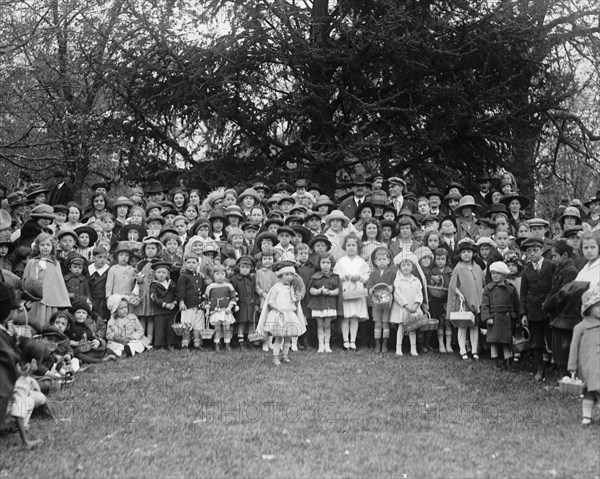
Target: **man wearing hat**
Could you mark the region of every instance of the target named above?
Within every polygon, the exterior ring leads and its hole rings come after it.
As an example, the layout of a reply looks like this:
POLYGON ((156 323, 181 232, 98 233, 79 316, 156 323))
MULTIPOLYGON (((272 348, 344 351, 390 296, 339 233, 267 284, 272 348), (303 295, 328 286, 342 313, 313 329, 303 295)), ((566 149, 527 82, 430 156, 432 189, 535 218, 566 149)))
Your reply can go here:
POLYGON ((475 203, 480 207, 480 211, 486 211, 489 207, 486 197, 490 189, 491 185, 491 180, 490 176, 486 173, 480 175, 476 178, 476 182, 478 187, 478 191, 473 196, 475 203))
POLYGON ((164 192, 165 190, 162 185, 158 182, 153 182, 149 188, 146 192, 148 202, 158 203, 164 199, 164 192))
POLYGON ((546 259, 551 260, 551 253, 553 242, 546 237, 548 231, 550 226, 549 222, 542 218, 536 218, 527 219, 527 224, 530 228, 531 236, 539 239, 543 241, 542 257, 546 259))
POLYGON ((543 355, 546 348, 550 348, 552 341, 549 320, 542 306, 552 288, 552 282, 556 267, 553 262, 542 257, 543 239, 532 236, 523 241, 520 247, 521 251, 525 252, 530 261, 523 270, 521 278, 520 299, 520 312, 523 325, 528 326, 531 334, 531 343, 533 354, 534 364, 536 368, 535 380, 540 381, 544 379, 543 355))
POLYGON ((444 195, 436 188, 431 188, 423 195, 428 199, 430 208, 430 215, 438 217, 439 222, 449 212, 442 210, 442 203, 444 199, 444 195))
POLYGON ((406 202, 403 194, 405 191, 407 186, 406 181, 399 177, 392 177, 388 179, 389 189, 388 188, 389 195, 388 203, 393 207, 397 215, 404 208, 409 208, 413 214, 417 212, 415 203, 410 202, 406 202))
POLYGON ((352 184, 353 190, 353 195, 343 200, 339 206, 339 210, 348 218, 354 218, 357 209, 366 199, 367 189, 369 184, 362 175, 358 175, 352 184))
POLYGON ((55 172, 54 177, 57 183, 51 188, 48 199, 48 203, 52 206, 59 205, 67 205, 69 202, 74 200, 74 196, 73 192, 71 188, 66 182, 66 177, 63 171, 59 170, 55 172))

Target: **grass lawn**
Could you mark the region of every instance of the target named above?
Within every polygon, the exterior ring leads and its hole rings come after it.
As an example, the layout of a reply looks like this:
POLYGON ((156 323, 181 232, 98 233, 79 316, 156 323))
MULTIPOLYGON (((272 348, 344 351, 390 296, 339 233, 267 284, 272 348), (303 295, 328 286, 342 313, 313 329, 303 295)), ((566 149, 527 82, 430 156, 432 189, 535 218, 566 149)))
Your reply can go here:
POLYGON ((179 477, 183 476, 254 477, 600 477, 600 429, 597 409, 593 426, 582 427, 580 399, 560 394, 552 382, 536 384, 529 374, 497 371, 491 361, 463 363, 458 356, 431 354, 414 358, 377 355, 366 350, 348 354, 338 350, 324 356, 311 351, 292 354, 293 363, 275 368, 268 353, 236 350, 228 354, 154 351, 121 362, 99 365, 94 372, 80 373, 74 382, 49 399, 59 421, 33 419, 30 436, 44 439, 44 446, 32 452, 20 449, 17 434, 0 438, 0 477, 179 477))

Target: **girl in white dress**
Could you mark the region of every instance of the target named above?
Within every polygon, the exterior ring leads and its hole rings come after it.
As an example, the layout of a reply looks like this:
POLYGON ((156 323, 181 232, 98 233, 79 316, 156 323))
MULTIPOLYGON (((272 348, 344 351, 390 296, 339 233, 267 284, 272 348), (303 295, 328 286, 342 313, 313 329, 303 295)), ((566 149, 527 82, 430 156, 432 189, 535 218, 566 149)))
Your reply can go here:
POLYGON ((356 350, 356 338, 359 322, 368 320, 367 300, 366 302, 367 291, 364 285, 368 281, 370 273, 370 269, 367 262, 359 256, 363 245, 356 235, 350 234, 344 238, 342 247, 346 254, 339 259, 334 268, 334 273, 337 274, 342 282, 343 302, 343 318, 341 321, 341 328, 344 345, 344 350, 356 350), (351 299, 344 299, 345 293, 364 291, 364 296, 351 299))

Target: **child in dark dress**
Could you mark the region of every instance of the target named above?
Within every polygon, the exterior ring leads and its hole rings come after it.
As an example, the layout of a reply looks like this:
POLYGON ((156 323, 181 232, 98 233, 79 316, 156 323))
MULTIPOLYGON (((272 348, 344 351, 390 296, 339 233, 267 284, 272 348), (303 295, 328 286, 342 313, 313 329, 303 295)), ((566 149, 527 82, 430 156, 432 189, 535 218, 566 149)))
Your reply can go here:
POLYGON ((259 299, 256 293, 256 286, 254 277, 251 273, 254 266, 254 261, 251 256, 245 255, 237 259, 236 271, 230 281, 237 295, 237 302, 239 309, 234 314, 236 321, 236 325, 238 341, 240 348, 247 348, 248 344, 244 341, 245 333, 250 334, 255 333, 255 316, 258 309, 258 303, 259 299))
POLYGON ((308 306, 317 324, 318 353, 331 353, 330 341, 331 335, 331 324, 338 314, 338 309, 340 286, 340 277, 332 272, 334 263, 333 258, 327 254, 323 254, 319 257, 318 266, 318 271, 310 278, 308 289, 309 295, 309 301, 308 306))
POLYGON ((434 252, 434 262, 431 266, 428 281, 429 303, 429 311, 432 318, 438 319, 438 345, 440 353, 454 353, 451 345, 453 332, 451 323, 446 318, 446 305, 448 293, 448 288, 452 274, 452 269, 447 263, 448 253, 446 248, 438 247, 434 252), (444 346, 444 337, 447 343, 444 346))
POLYGON ((108 319, 110 314, 106 305, 106 286, 109 268, 108 261, 108 251, 103 247, 95 247, 93 251, 93 262, 88 267, 88 272, 90 293, 93 305, 93 311, 99 314, 103 318, 108 319))
POLYGON ((154 308, 155 313, 153 317, 154 329, 154 346, 158 348, 163 347, 172 348, 176 341, 176 336, 172 328, 175 313, 174 310, 177 305, 176 292, 176 285, 170 278, 171 264, 165 261, 157 261, 152 264, 154 279, 150 286, 150 298, 154 304, 154 308))

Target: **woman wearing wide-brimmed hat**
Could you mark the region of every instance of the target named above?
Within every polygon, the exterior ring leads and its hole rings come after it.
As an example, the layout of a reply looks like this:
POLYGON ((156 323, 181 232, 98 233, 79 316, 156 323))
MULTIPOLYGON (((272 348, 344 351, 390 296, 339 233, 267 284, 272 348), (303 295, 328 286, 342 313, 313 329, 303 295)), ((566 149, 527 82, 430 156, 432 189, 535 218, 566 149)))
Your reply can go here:
POLYGON ((464 238, 470 238, 475 241, 478 239, 478 230, 479 230, 474 213, 480 208, 471 195, 466 195, 461 198, 458 205, 454 210, 456 217, 457 232, 456 233, 458 242, 459 241, 464 238))
POLYGON ((356 232, 355 228, 351 225, 348 217, 340 210, 334 210, 325 217, 326 228, 323 234, 328 238, 332 245, 330 252, 336 261, 346 254, 342 248, 342 244, 345 237, 352 232, 356 232))
POLYGON ((508 217, 512 235, 516 235, 518 224, 531 218, 523 212, 529 205, 529 200, 525 197, 515 193, 504 196, 501 200, 502 204, 506 205, 508 212, 508 217))

